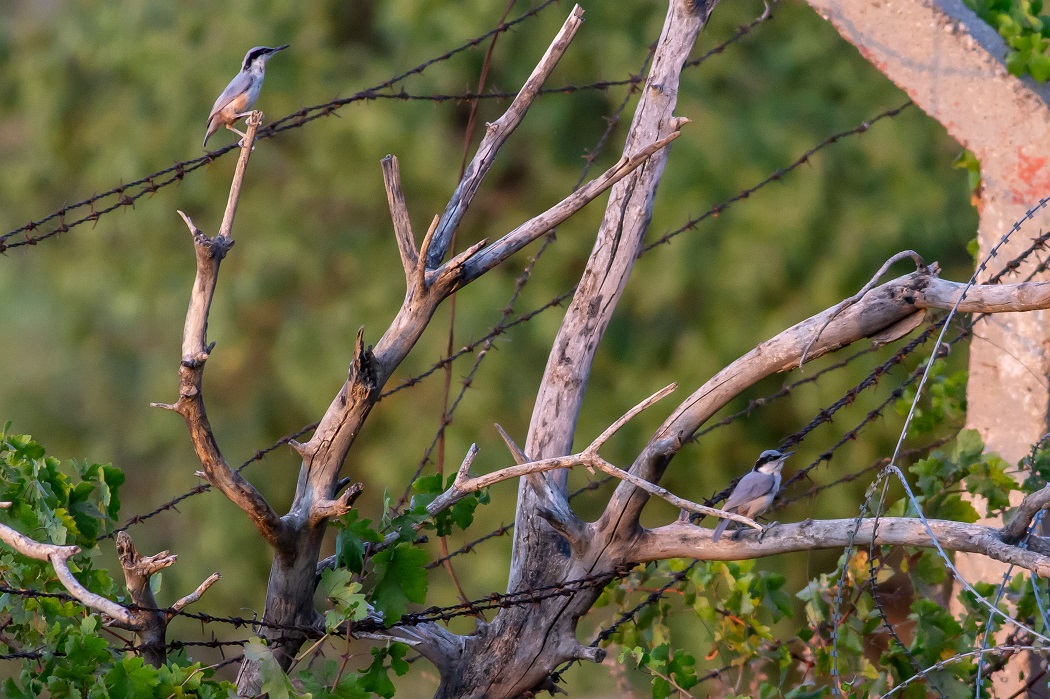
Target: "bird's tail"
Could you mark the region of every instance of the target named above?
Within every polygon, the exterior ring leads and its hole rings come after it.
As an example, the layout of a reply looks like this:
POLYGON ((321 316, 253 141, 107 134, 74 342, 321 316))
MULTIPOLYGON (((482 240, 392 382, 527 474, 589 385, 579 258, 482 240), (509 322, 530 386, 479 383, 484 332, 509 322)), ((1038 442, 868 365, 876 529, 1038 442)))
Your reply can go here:
POLYGON ((218 129, 219 125, 219 120, 213 117, 209 122, 208 129, 202 145, 203 148, 206 148, 206 145, 211 135, 215 133, 218 129))
POLYGON ((717 543, 730 522, 730 520, 722 518, 719 522, 714 531, 712 541, 713 543, 717 543))

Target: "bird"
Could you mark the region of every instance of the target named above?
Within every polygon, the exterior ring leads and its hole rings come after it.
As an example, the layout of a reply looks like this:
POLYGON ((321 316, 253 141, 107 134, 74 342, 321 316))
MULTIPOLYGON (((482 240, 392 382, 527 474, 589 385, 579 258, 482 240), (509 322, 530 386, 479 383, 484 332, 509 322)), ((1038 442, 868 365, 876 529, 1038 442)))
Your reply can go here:
POLYGON ((261 46, 253 48, 245 55, 241 70, 231 81, 216 101, 208 118, 208 128, 203 145, 205 147, 211 135, 223 126, 243 137, 246 135, 231 125, 248 112, 258 99, 264 78, 266 64, 275 54, 290 46, 286 44, 273 48, 261 46))
MULTIPOLYGON (((729 497, 723 509, 724 511, 742 515, 752 519, 767 511, 780 488, 782 463, 795 452, 781 452, 777 450, 766 450, 761 453, 752 470, 741 479, 729 497)), ((713 535, 713 543, 718 541, 731 521, 727 519, 721 519, 715 529, 713 535)))

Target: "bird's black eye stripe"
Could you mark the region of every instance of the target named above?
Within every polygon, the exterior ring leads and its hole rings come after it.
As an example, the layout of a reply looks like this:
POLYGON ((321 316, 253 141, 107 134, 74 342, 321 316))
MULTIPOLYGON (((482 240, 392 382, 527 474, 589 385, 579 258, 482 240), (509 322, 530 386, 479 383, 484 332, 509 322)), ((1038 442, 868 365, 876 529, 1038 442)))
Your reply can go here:
POLYGON ((246 56, 241 70, 248 70, 253 61, 260 57, 269 53, 270 49, 266 47, 258 47, 251 50, 246 56))
POLYGON ((756 468, 779 459, 783 456, 781 453, 775 450, 767 450, 761 454, 755 465, 756 468))

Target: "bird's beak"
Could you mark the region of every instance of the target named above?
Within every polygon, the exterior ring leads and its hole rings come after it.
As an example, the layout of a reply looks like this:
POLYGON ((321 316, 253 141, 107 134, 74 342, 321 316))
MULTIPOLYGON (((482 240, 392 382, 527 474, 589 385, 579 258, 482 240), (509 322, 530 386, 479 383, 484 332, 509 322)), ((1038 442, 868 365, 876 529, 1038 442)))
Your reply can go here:
POLYGON ((781 455, 781 460, 785 460, 786 459, 795 453, 794 451, 790 451, 786 452, 782 452, 781 455))
POLYGON ((287 48, 289 48, 290 44, 286 44, 271 49, 270 51, 270 55, 272 55, 287 48))

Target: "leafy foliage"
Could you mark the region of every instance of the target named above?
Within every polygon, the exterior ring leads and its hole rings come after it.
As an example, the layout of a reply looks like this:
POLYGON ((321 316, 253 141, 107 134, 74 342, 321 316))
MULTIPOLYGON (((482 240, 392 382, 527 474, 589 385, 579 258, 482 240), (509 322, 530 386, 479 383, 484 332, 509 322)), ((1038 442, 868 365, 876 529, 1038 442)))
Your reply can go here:
POLYGON ((1043 0, 963 0, 980 17, 994 27, 1007 43, 1008 49, 1006 60, 1008 70, 1015 75, 1030 75, 1039 82, 1050 80, 1050 55, 1046 52, 1050 45, 1050 16, 1043 14, 1043 0))
MULTIPOLYGON (((840 588, 840 573, 819 573, 793 595, 803 606, 803 616, 786 635, 783 622, 792 620, 794 605, 782 575, 761 569, 755 562, 700 562, 670 561, 636 569, 621 583, 608 586, 597 605, 626 610, 638 604, 633 590, 651 590, 670 577, 667 598, 681 599, 681 606, 662 600, 645 608, 606 640, 620 647, 619 658, 649 675, 653 698, 676 696, 717 676, 730 685, 738 673, 752 682, 756 693, 725 695, 779 698, 828 697, 837 653, 839 678, 845 696, 878 696, 907 681, 902 697, 925 697, 932 686, 952 699, 972 696, 977 662, 971 657, 959 657, 981 644, 986 632, 994 634, 1004 627, 1003 617, 989 613, 992 604, 1041 631, 1045 628, 1029 573, 1014 574, 1003 591, 988 582, 975 584, 976 594, 960 593, 960 613, 949 609, 950 576, 936 551, 925 549, 906 550, 877 547, 855 548, 837 564, 846 571, 840 588), (690 610, 705 630, 710 650, 704 658, 675 648, 671 633, 674 617, 690 610), (947 660, 952 661, 916 680, 916 672, 947 660), (887 622, 893 626, 899 642, 887 630, 887 622)), ((1050 455, 1044 446, 1018 466, 1034 475, 1021 485, 1012 478, 1013 469, 995 454, 987 453, 976 431, 961 431, 955 439, 909 468, 919 505, 929 517, 974 521, 980 517, 971 504, 960 497, 962 490, 983 497, 990 515, 1008 515, 1010 491, 1032 492, 1045 484, 1050 471, 1050 455)), ((924 432, 951 427, 958 417, 966 376, 941 377, 925 406, 924 432)), ((905 516, 915 508, 903 499, 886 508, 885 515, 905 516)))

